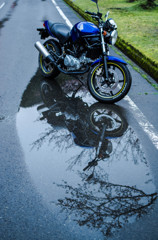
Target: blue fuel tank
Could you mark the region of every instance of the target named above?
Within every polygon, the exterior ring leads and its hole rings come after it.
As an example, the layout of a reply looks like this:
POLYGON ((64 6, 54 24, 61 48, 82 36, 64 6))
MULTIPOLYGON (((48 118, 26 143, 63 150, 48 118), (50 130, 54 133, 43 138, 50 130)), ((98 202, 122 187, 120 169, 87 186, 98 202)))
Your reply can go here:
POLYGON ((82 36, 87 35, 92 35, 99 34, 99 28, 94 24, 90 22, 78 22, 80 23, 76 23, 73 27, 71 31, 71 37, 73 41, 75 41, 82 37, 82 36))

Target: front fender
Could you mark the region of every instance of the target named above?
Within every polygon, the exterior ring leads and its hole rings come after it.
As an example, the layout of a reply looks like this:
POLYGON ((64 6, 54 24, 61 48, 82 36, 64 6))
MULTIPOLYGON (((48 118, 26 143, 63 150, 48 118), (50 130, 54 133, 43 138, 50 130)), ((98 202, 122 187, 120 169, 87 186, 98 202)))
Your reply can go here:
MULTIPOLYGON (((111 61, 119 62, 124 64, 127 65, 127 63, 123 60, 113 56, 107 56, 107 60, 108 62, 111 61)), ((98 63, 102 63, 103 61, 103 59, 101 58, 99 59, 98 59, 91 64, 91 66, 92 66, 98 63)))

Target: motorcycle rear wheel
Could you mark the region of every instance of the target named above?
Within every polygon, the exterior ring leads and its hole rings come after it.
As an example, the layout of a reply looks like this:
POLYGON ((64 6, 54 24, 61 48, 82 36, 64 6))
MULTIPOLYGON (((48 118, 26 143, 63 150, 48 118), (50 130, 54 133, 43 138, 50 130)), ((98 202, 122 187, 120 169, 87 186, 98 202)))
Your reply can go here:
POLYGON ((88 75, 88 82, 87 82, 89 90, 93 97, 100 102, 107 103, 113 103, 118 101, 122 99, 128 92, 131 86, 131 84, 132 80, 131 75, 126 65, 119 62, 109 61, 111 62, 107 62, 109 79, 107 80, 109 81, 105 81, 104 74, 104 67, 103 63, 96 64, 91 70, 88 75))
POLYGON ((55 81, 42 81, 41 84, 40 88, 41 92, 41 97, 44 103, 47 107, 49 107, 55 102, 62 97, 62 91, 58 83, 54 80, 55 81))
MULTIPOLYGON (((58 76, 60 72, 52 63, 47 63, 44 58, 42 54, 39 54, 39 67, 41 72, 44 77, 49 78, 53 78, 58 76)), ((51 53, 51 51, 55 52, 58 55, 60 55, 60 50, 56 43, 55 42, 51 40, 47 40, 44 44, 44 45, 48 51, 49 52, 51 53)))

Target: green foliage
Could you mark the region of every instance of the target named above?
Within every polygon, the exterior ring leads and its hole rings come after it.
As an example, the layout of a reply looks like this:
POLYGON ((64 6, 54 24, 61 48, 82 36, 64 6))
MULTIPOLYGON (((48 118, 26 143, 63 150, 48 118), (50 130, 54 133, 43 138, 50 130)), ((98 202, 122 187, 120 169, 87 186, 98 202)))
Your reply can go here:
MULTIPOLYGON (((158 31, 157 24, 158 8, 145 10, 139 5, 144 3, 148 0, 135 0, 134 2, 130 2, 126 0, 99 0, 99 7, 100 11, 104 14, 110 9, 110 15, 116 22, 118 26, 119 39, 116 44, 122 51, 130 57, 155 79, 158 80, 158 36, 157 38, 158 31)), ((92 19, 83 12, 86 10, 97 12, 96 4, 88 0, 74 0, 76 1, 69 0, 65 0, 68 4, 72 6, 76 11, 88 21, 92 21, 92 19)), ((155 0, 155 4, 158 4, 158 0, 155 0)))
MULTIPOLYGON (((110 17, 114 18, 118 26, 118 30, 119 36, 134 47, 138 49, 145 55, 153 60, 153 61, 158 62, 158 29, 157 25, 158 7, 152 10, 151 9, 147 10, 144 10, 139 6, 148 0, 140 0, 132 2, 127 2, 127 0, 99 0, 99 6, 100 10, 104 15, 110 9, 110 17)), ((88 0, 76 0, 72 2, 83 10, 96 11, 96 4, 88 0)), ((158 4, 158 0, 154 2, 158 4)))
POLYGON ((157 0, 128 0, 126 1, 131 3, 132 2, 137 2, 135 1, 139 2, 141 7, 145 9, 151 9, 156 7, 157 6, 156 1, 157 0))
POLYGON ((145 9, 151 9, 156 7, 157 6, 155 2, 155 0, 146 0, 145 3, 141 4, 141 6, 145 9))

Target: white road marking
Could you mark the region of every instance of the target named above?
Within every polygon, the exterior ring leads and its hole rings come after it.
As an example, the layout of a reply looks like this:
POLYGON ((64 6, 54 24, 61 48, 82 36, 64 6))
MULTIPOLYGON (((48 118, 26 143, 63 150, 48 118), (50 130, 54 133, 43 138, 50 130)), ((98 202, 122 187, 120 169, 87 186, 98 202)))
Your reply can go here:
MULTIPOLYGON (((158 148, 158 133, 154 127, 147 119, 137 106, 131 99, 129 96, 126 96, 124 99, 129 103, 130 107, 134 114, 134 116, 137 121, 143 130, 148 136, 149 138, 152 142, 156 148, 157 150, 158 148)), ((65 15, 58 5, 57 4, 55 0, 51 0, 52 2, 55 6, 59 13, 65 21, 70 28, 74 27, 73 26, 69 20, 65 15)))
POLYGON ((4 7, 5 3, 4 1, 0 6, 0 10, 1 9, 4 7))
POLYGON ((67 25, 71 28, 73 27, 73 26, 69 20, 65 15, 58 5, 57 4, 55 0, 52 0, 52 2, 55 6, 59 13, 65 21, 67 25))
POLYGON ((137 121, 143 130, 148 136, 156 148, 157 150, 158 148, 158 133, 154 127, 147 119, 137 106, 131 99, 129 96, 127 96, 124 98, 129 104, 131 109, 134 113, 134 116, 137 121))

